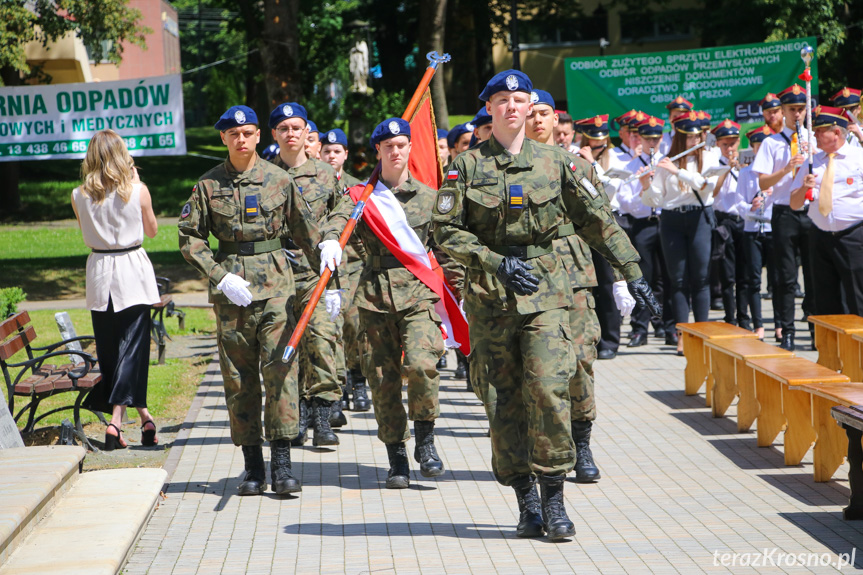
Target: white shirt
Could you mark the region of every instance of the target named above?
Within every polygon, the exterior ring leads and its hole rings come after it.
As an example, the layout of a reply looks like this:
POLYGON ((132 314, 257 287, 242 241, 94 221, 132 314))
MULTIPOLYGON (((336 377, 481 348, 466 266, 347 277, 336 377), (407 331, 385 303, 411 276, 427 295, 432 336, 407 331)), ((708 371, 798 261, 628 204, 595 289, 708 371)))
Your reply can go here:
MULTIPOLYGON (((739 185, 739 173, 736 168, 732 168, 726 175, 723 184, 714 200, 714 209, 728 214, 743 217, 745 213, 745 208, 743 199, 738 191, 739 185)), ((723 166, 728 166, 727 162, 724 157, 720 157, 718 163, 723 166)))
POLYGON ((758 174, 752 171, 751 166, 747 166, 740 170, 737 189, 739 195, 744 203, 741 206, 742 213, 740 214, 744 219, 744 232, 755 232, 762 231, 766 233, 773 231, 769 222, 759 222, 752 219, 754 216, 768 220, 772 217, 773 195, 762 192, 764 203, 761 209, 753 211, 751 209, 754 198, 761 192, 758 180, 758 174))
MULTIPOLYGON (((617 199, 617 193, 623 180, 619 178, 612 178, 605 175, 605 171, 597 161, 595 166, 595 170, 599 179, 602 183, 609 198, 613 210, 619 210, 619 205, 617 199)), ((631 159, 630 154, 617 148, 603 152, 609 156, 609 169, 615 168, 623 170, 631 159)))
MULTIPOLYGON (((863 220, 863 148, 843 144, 834 156, 833 210, 825 218, 818 209, 818 201, 822 178, 827 167, 828 155, 820 150, 814 157, 813 172, 816 177, 816 184, 813 190, 813 200, 809 205, 809 216, 819 229, 832 232, 841 231, 863 220)), ((805 166, 799 171, 791 186, 792 190, 801 187, 808 170, 805 166)))
POLYGON ((671 147, 674 129, 672 125, 671 131, 663 134, 660 142, 659 149, 660 154, 664 156, 667 155, 671 147))
MULTIPOLYGON (((781 132, 764 140, 752 164, 752 170, 758 174, 770 175, 787 166, 791 159, 790 143, 795 131, 785 126, 781 132)), ((773 187, 774 204, 779 205, 789 205, 790 195, 794 188, 792 187, 793 177, 791 173, 786 173, 773 187)), ((808 141, 808 133, 805 128, 801 127, 803 142, 808 141)), ((801 154, 803 149, 801 141, 799 150, 801 154)), ((805 166, 801 166, 804 171, 809 170, 805 166)))
POLYGON ((713 192, 718 176, 704 178, 697 170, 697 159, 691 155, 686 157, 686 169, 680 169, 678 175, 673 175, 670 171, 659 168, 649 189, 645 190, 642 196, 644 205, 666 209, 673 209, 685 206, 703 204, 710 207, 713 203, 713 192))
MULTIPOLYGON (((645 205, 641 197, 642 188, 640 180, 636 179, 626 184, 620 186, 617 196, 620 207, 620 212, 636 218, 644 218, 660 213, 658 209, 645 205)), ((635 174, 640 168, 650 165, 650 159, 648 153, 644 153, 632 160, 626 165, 625 169, 635 174)), ((659 152, 655 152, 653 159, 654 166, 664 156, 659 152)))

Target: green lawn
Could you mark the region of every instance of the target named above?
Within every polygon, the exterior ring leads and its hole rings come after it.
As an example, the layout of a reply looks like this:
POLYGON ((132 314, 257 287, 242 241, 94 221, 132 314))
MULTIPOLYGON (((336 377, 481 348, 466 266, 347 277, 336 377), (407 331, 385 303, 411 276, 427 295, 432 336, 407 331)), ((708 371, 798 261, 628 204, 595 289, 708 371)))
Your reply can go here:
MULTIPOLYGON (((157 418, 183 418, 206 366, 206 361, 187 359, 168 359, 164 365, 157 365, 153 360, 150 365, 148 385, 148 407, 157 418)), ((177 336, 215 333, 215 317, 211 309, 186 308, 185 331, 179 331, 176 318, 166 318, 166 328, 171 337, 177 336)), ((34 345, 41 347, 61 340, 54 316, 55 310, 40 310, 28 312, 37 336, 34 345)), ((78 335, 93 334, 89 310, 67 310, 78 335)), ((73 394, 65 393, 47 399, 40 405, 38 413, 44 413, 54 408, 71 404, 74 400, 73 394)), ((50 416, 39 423, 40 427, 60 424, 64 418, 72 419, 72 411, 65 411, 50 416)), ((25 361, 26 355, 23 350, 10 359, 11 363, 25 361)), ((96 417, 88 412, 82 412, 85 423, 97 421, 96 417)), ((26 398, 17 397, 16 402, 16 411, 26 403, 26 398)), ((3 385, 3 400, 8 403, 8 392, 3 385)), ((86 351, 96 353, 91 341, 86 351)), ((18 426, 23 428, 23 420, 18 426)), ((13 377, 18 373, 13 370, 13 377)))

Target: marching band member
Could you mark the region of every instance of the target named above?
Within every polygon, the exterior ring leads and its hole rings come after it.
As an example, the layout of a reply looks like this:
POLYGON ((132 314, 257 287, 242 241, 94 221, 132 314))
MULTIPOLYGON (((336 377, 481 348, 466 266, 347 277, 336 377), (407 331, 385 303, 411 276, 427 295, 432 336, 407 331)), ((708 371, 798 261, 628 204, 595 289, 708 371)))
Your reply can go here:
POLYGON ((843 110, 845 118, 851 120, 847 127, 848 133, 847 142, 853 146, 860 147, 863 145, 863 131, 860 126, 859 115, 861 108, 861 90, 847 87, 845 87, 830 98, 832 105, 843 110))
MULTIPOLYGON (((693 110, 693 104, 682 96, 678 96, 666 105, 669 114, 668 125, 671 127, 675 119, 693 110)), ((667 155, 671 145, 674 133, 674 129, 672 127, 668 133, 663 134, 661 143, 659 147, 660 151, 663 155, 667 155)))

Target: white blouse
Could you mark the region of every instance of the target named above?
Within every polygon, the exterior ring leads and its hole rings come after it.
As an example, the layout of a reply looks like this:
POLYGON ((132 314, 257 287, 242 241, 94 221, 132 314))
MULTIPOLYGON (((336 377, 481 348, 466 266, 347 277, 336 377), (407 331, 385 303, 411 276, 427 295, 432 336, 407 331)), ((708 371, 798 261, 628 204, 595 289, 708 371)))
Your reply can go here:
MULTIPOLYGON (((697 159, 690 155, 686 159, 686 167, 680 169, 678 174, 674 175, 667 170, 658 167, 650 188, 643 190, 642 201, 647 206, 669 210, 690 205, 699 205, 699 196, 705 206, 711 206, 713 202, 713 192, 718 176, 706 178, 697 171, 697 159)), ((709 167, 705 162, 705 167, 709 167)))
MULTIPOLYGON (((91 253, 88 258, 86 272, 86 307, 93 311, 106 311, 110 297, 115 312, 136 305, 150 305, 160 302, 153 266, 143 248, 117 253, 91 253)), ((85 245, 89 248, 99 250, 118 250, 142 244, 144 233, 140 196, 141 184, 133 184, 129 201, 125 203, 116 193, 111 193, 99 205, 77 188, 72 193, 85 245)))

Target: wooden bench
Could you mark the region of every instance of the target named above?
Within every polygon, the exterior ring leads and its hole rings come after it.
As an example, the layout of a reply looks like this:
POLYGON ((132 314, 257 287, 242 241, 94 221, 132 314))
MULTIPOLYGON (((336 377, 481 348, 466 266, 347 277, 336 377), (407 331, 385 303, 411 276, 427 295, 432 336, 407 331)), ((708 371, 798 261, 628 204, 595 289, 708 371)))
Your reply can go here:
POLYGON ((789 358, 795 355, 791 352, 752 338, 705 339, 704 344, 707 351, 710 376, 713 384, 712 412, 714 417, 722 417, 738 394, 737 416, 738 432, 745 432, 749 430, 759 414, 760 408, 756 396, 753 370, 746 367, 746 360, 758 358, 789 358))
POLYGON ((848 376, 854 381, 863 381, 863 371, 861 371, 860 358, 858 349, 859 344, 853 340, 853 334, 863 334, 863 316, 849 315, 808 315, 808 320, 814 327, 815 345, 819 353, 818 363, 848 376))
POLYGON ((687 362, 685 370, 685 395, 693 395, 698 393, 702 385, 707 381, 706 405, 711 407, 712 397, 712 382, 709 377, 709 361, 704 346, 704 341, 717 339, 740 338, 746 338, 757 339, 757 334, 744 329, 722 322, 697 322, 695 323, 678 323, 677 327, 683 340, 683 349, 687 362))
MULTIPOLYGON (((32 432, 38 422, 51 414, 69 409, 73 410, 75 427, 83 444, 96 451, 84 433, 80 415, 82 401, 93 387, 101 381, 101 374, 96 366, 96 360, 86 352, 63 348, 71 341, 93 339, 90 335, 62 341, 43 347, 35 347, 31 344, 36 340, 36 333, 27 312, 20 312, 0 323, 0 364, 7 388, 9 410, 16 422, 27 412, 27 419, 23 432, 32 432), (39 402, 50 396, 73 391, 76 395, 74 404, 53 409, 36 417, 39 402), (78 355, 85 361, 78 365, 70 363, 58 365, 48 362, 54 358, 64 358, 71 355, 78 355), (26 350, 27 360, 15 363, 9 363, 10 358, 21 350, 26 350), (27 397, 30 401, 15 413, 15 397, 27 397)), ((103 414, 94 412, 103 423, 103 414)))
POLYGON ((847 374, 855 381, 863 381, 863 333, 856 333, 851 334, 852 346, 851 345, 852 354, 849 358, 849 368, 847 374))
POLYGON ((814 478, 816 482, 825 482, 830 480, 845 458, 848 446, 846 435, 833 419, 831 414, 832 408, 838 405, 850 406, 863 403, 863 383, 813 383, 790 386, 789 390, 804 392, 810 395, 811 424, 816 436, 816 440, 813 452, 813 460, 814 478))
POLYGON ((746 360, 746 365, 755 371, 756 396, 761 408, 758 418, 757 435, 758 446, 763 447, 771 446, 780 432, 785 428, 784 445, 784 459, 786 465, 798 465, 815 440, 815 431, 812 425, 811 404, 810 394, 804 391, 788 389, 792 386, 816 383, 846 383, 851 380, 846 376, 803 358, 794 357, 790 358, 759 358, 746 360))
POLYGON ((843 518, 847 520, 863 520, 863 405, 855 406, 837 406, 832 408, 832 416, 846 431, 848 443, 847 455, 850 468, 849 473, 849 484, 851 492, 849 505, 843 509, 843 518))
POLYGON ((185 326, 184 322, 185 316, 184 312, 175 308, 175 305, 170 294, 170 279, 163 277, 157 277, 157 286, 159 290, 160 298, 160 302, 152 306, 151 315, 151 338, 157 346, 158 352, 158 362, 160 365, 165 364, 167 340, 171 339, 168 335, 165 327, 164 318, 166 314, 168 317, 177 316, 180 330, 184 330, 185 326))

